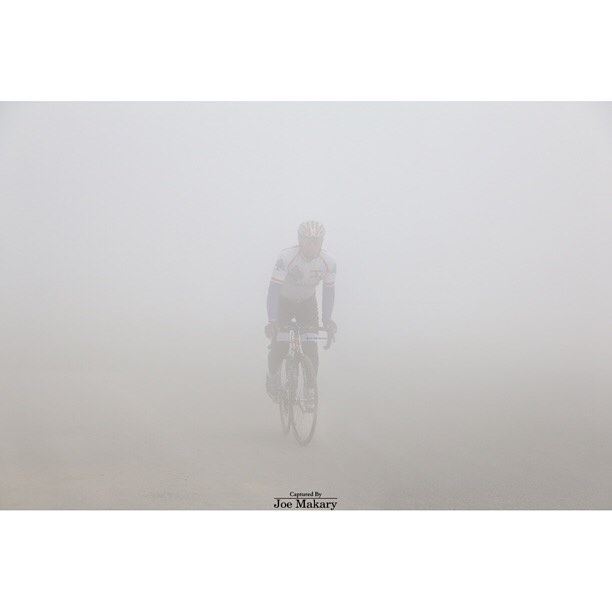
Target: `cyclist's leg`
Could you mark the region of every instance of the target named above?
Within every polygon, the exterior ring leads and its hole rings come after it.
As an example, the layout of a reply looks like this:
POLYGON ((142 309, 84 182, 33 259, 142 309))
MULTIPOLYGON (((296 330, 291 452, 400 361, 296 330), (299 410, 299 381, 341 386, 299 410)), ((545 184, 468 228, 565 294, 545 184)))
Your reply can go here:
POLYGON ((307 342, 303 344, 303 350, 305 355, 308 356, 314 367, 315 377, 318 372, 319 359, 318 356, 318 348, 317 343, 313 341, 314 342, 307 342))
MULTIPOLYGON (((288 342, 280 342, 273 339, 271 342, 271 347, 268 356, 268 370, 270 374, 275 374, 278 370, 284 357, 288 350, 288 342)), ((284 326, 288 324, 293 315, 291 302, 280 296, 279 300, 279 304, 277 324, 280 326, 284 326)))
MULTIPOLYGON (((318 308, 315 294, 311 298, 300 303, 296 313, 296 319, 298 323, 306 327, 318 328, 319 324, 318 308)), ((318 371, 319 360, 318 353, 318 342, 304 342, 302 346, 304 352, 309 358, 314 367, 315 377, 318 371)))
POLYGON ((288 349, 288 342, 283 342, 273 341, 268 355, 268 371, 270 375, 275 375, 279 369, 283 359, 287 353, 288 349))
MULTIPOLYGON (((268 371, 266 379, 266 390, 272 397, 276 392, 280 384, 280 374, 279 370, 283 359, 287 353, 288 349, 288 342, 280 342, 273 339, 271 342, 271 347, 268 354, 268 371)), ((279 307, 277 323, 282 326, 287 324, 292 316, 290 303, 285 299, 281 297, 279 301, 279 307)))

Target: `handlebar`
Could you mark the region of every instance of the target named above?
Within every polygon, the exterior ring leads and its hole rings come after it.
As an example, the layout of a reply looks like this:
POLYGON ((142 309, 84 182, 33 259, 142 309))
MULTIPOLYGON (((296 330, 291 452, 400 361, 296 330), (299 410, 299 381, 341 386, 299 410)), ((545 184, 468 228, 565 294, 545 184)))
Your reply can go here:
POLYGON ((322 331, 327 331, 327 338, 316 338, 316 340, 328 340, 323 348, 326 350, 330 348, 332 343, 335 341, 335 333, 331 333, 327 328, 319 326, 315 326, 309 327, 302 326, 294 322, 290 322, 289 324, 281 327, 280 326, 277 328, 277 332, 286 332, 290 330, 293 330, 301 334, 308 333, 312 333, 322 331))

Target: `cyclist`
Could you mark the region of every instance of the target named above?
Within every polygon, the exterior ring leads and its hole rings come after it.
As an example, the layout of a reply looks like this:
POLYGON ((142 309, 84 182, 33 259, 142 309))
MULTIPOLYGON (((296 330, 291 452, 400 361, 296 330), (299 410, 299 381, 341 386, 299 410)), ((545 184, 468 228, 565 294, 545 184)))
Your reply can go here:
MULTIPOLYGON (((285 325, 294 317, 299 324, 308 327, 319 328, 319 317, 316 296, 316 289, 319 283, 323 282, 321 310, 323 326, 331 335, 335 334, 337 327, 331 317, 334 305, 336 268, 335 260, 321 247, 326 230, 321 223, 312 220, 301 223, 298 229, 298 245, 284 249, 278 257, 273 270, 268 290, 267 301, 268 323, 265 328, 265 335, 272 341, 268 359, 268 372, 266 382, 266 389, 271 398, 275 399, 280 383, 280 366, 288 348, 288 342, 276 342, 276 333, 279 327, 285 325)), ((306 342, 303 346, 304 353, 310 358, 316 373, 318 369, 318 348, 316 342, 306 342)), ((307 397, 314 398, 314 386, 306 389, 307 397)))

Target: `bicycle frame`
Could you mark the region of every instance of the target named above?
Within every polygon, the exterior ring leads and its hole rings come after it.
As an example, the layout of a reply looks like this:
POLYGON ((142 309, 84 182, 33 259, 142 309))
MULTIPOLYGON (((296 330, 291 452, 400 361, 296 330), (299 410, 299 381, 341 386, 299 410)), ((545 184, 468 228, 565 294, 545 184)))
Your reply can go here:
MULTIPOLYGON (((280 377, 281 386, 276 400, 279 406, 282 430, 286 435, 291 428, 299 443, 303 446, 309 443, 313 436, 317 420, 318 403, 317 378, 316 371, 312 363, 304 354, 303 342, 315 342, 326 338, 319 338, 319 331, 326 331, 323 327, 303 327, 296 321, 291 321, 276 332, 275 342, 288 342, 287 352, 281 364, 280 377), (307 386, 309 391, 308 396, 304 395, 304 390, 307 386)), ((327 333, 327 343, 324 348, 328 349, 334 339, 334 334, 327 333)))

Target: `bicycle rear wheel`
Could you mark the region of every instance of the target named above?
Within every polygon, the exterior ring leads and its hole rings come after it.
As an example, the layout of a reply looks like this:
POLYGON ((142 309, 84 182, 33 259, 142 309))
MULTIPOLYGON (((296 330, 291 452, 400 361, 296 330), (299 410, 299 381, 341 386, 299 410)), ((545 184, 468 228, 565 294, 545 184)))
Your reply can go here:
POLYGON ((291 406, 291 424, 294 436, 300 445, 305 446, 311 441, 315 431, 318 409, 318 394, 315 371, 311 361, 305 354, 295 361, 294 384, 291 406), (307 390, 311 389, 310 396, 307 390))

